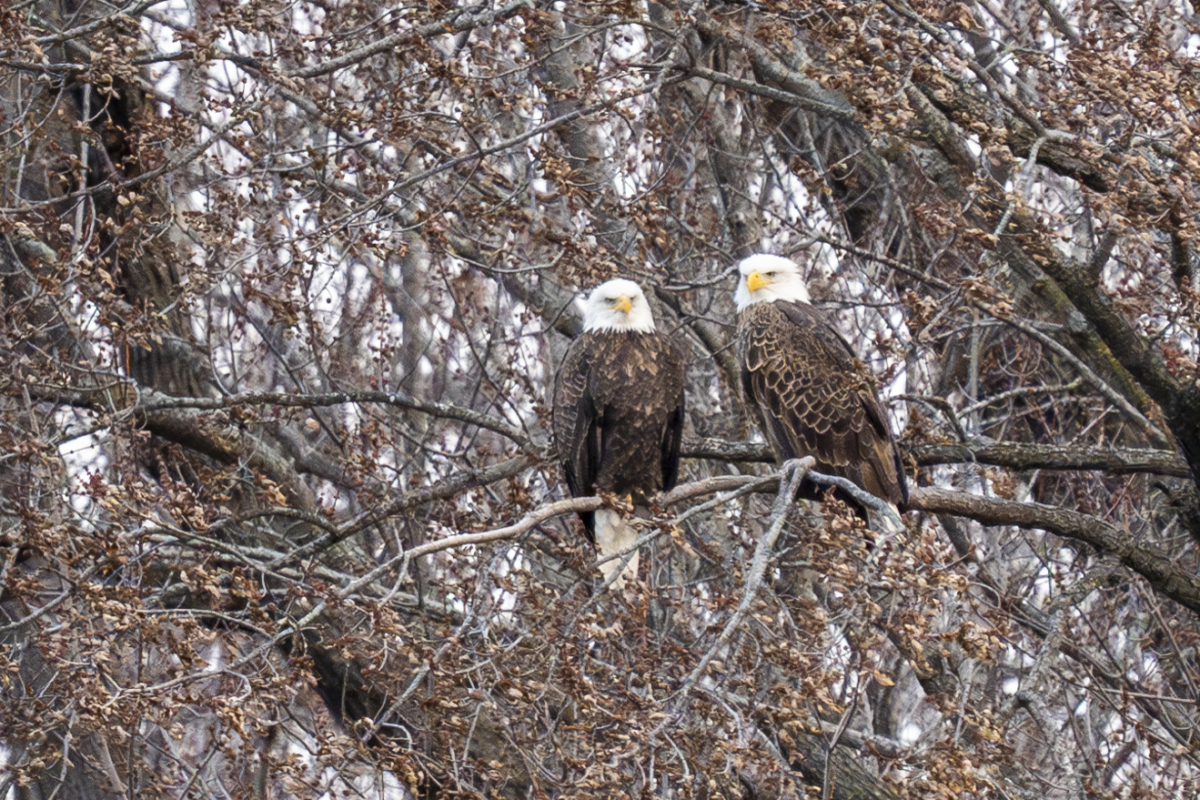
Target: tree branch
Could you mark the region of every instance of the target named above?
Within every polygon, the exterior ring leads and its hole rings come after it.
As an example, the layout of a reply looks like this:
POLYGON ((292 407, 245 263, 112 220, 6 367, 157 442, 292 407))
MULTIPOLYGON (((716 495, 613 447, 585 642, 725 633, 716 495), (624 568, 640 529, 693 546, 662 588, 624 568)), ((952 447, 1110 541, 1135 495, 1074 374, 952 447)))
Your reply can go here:
POLYGON ((690 65, 683 70, 688 76, 701 78, 715 83, 725 85, 752 94, 801 108, 806 111, 842 121, 853 121, 856 117, 853 109, 774 88, 757 82, 736 78, 727 74, 711 70, 695 65, 690 65))
POLYGON ((730 642, 735 631, 740 628, 762 583, 766 569, 773 555, 774 544, 782 532, 795 498, 796 491, 815 461, 811 456, 786 463, 781 471, 780 486, 772 512, 772 523, 759 541, 746 578, 742 599, 737 609, 730 617, 718 637, 708 649, 673 697, 674 714, 668 714, 651 735, 652 740, 672 721, 694 686, 718 652, 730 642))
POLYGON ((1100 470, 1116 474, 1139 473, 1150 473, 1184 477, 1189 476, 1188 465, 1175 452, 1165 450, 993 442, 980 439, 972 439, 966 442, 942 444, 934 443, 908 445, 903 448, 920 466, 973 462, 1022 470, 1100 470))
POLYGON ((254 392, 215 398, 199 398, 177 397, 151 392, 138 407, 147 412, 174 409, 216 410, 241 406, 262 405, 310 408, 347 404, 383 404, 422 412, 432 416, 462 421, 500 434, 524 447, 531 444, 523 431, 501 419, 469 409, 442 402, 420 400, 404 392, 362 391, 343 391, 319 393, 254 392))
POLYGON ((910 493, 910 507, 930 513, 944 513, 968 517, 990 526, 1012 525, 1023 528, 1039 529, 1088 544, 1116 558, 1124 565, 1145 578, 1154 590, 1200 614, 1200 583, 1194 575, 1177 566, 1173 559, 1144 540, 1134 540, 1128 532, 1100 519, 1071 510, 1032 503, 1020 503, 938 488, 914 488, 910 493))
MULTIPOLYGON (((901 449, 915 460, 919 466, 961 463, 977 463, 1023 470, 1041 469, 1054 470, 1101 470, 1115 474, 1150 473, 1182 477, 1189 476, 1188 464, 1171 450, 998 442, 974 437, 966 442, 950 443, 922 443, 900 442, 901 449)), ((684 440, 681 450, 682 457, 740 463, 771 463, 775 461, 774 453, 766 443, 724 440, 712 438, 689 438, 684 440)))
POLYGON ((540 456, 524 454, 480 469, 461 470, 423 488, 402 494, 382 506, 365 511, 340 526, 336 533, 326 533, 290 553, 275 566, 292 563, 329 547, 354 535, 364 529, 398 513, 438 500, 448 499, 467 489, 488 484, 516 475, 539 462, 540 456))

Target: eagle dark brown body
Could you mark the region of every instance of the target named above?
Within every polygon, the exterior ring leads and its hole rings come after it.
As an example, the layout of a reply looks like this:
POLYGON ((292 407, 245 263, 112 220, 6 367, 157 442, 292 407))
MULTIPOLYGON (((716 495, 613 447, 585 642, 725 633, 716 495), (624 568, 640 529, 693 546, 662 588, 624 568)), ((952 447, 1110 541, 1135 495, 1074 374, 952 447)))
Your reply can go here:
MULTIPOLYGON (((739 312, 737 344, 743 389, 750 404, 757 414, 763 431, 781 461, 811 455, 816 459, 816 471, 845 477, 867 491, 900 507, 908 501, 908 490, 899 455, 892 439, 874 382, 825 313, 807 303, 781 301, 756 303, 739 312)), ((820 496, 810 488, 804 496, 820 496)))
MULTIPOLYGON (((597 490, 618 495, 631 495, 635 504, 644 505, 647 498, 676 485, 685 408, 684 391, 686 363, 682 348, 668 336, 652 332, 598 331, 584 333, 572 342, 556 378, 553 417, 554 434, 569 489, 574 496, 590 496, 597 490)), ((595 542, 593 514, 581 514, 591 539, 595 542)))

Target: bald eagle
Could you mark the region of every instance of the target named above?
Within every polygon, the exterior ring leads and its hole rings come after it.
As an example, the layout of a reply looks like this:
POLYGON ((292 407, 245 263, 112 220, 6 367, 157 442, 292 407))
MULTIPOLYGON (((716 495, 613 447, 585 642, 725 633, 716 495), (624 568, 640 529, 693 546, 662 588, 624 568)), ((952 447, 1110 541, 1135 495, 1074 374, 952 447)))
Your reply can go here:
MULTIPOLYGON (((553 425, 558 454, 572 496, 590 496, 600 491, 629 498, 636 506, 646 506, 647 499, 674 486, 677 478, 685 404, 684 391, 686 362, 682 348, 669 336, 656 332, 652 312, 640 287, 632 281, 617 278, 595 287, 583 305, 583 333, 571 343, 556 379, 553 404, 553 425)), ((637 538, 636 529, 615 509, 602 509, 581 515, 589 537, 603 557, 627 549, 637 538)), ((620 589, 626 576, 637 573, 636 552, 614 584, 620 589)), ((619 558, 600 565, 606 581, 622 564, 619 558)))
MULTIPOLYGON (((737 346, 743 390, 780 462, 809 455, 816 459, 816 471, 845 477, 863 489, 899 507, 907 503, 908 491, 900 457, 878 398, 874 381, 827 314, 811 305, 807 289, 796 263, 778 256, 758 254, 738 262, 739 281, 735 296, 738 313, 737 346)), ((810 487, 800 493, 813 500, 820 495, 810 487)), ((841 498, 865 513, 847 494, 841 498)))

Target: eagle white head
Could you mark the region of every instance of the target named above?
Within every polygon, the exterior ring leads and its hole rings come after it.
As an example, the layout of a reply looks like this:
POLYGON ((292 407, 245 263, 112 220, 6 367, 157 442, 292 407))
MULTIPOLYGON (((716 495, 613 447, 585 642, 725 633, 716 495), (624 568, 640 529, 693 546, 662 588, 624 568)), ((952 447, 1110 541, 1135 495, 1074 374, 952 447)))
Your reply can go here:
POLYGON ((640 287, 632 281, 625 279, 614 279, 597 286, 583 303, 583 326, 585 332, 601 332, 618 331, 647 333, 655 330, 655 324, 649 304, 640 287))
POLYGON ((801 275, 799 266, 787 258, 766 254, 757 254, 747 257, 738 263, 739 280, 735 295, 735 303, 739 312, 754 304, 779 300, 808 303, 810 299, 806 285, 801 275))

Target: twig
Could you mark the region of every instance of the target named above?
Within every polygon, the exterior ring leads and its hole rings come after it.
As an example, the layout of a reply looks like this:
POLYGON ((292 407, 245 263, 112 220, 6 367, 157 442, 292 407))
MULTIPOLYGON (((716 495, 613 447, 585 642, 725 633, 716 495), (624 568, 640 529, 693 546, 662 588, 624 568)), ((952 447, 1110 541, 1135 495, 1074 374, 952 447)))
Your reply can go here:
POLYGON ((339 527, 336 533, 326 533, 293 551, 281 562, 269 566, 292 563, 336 544, 354 535, 363 529, 402 511, 434 501, 451 497, 466 489, 486 484, 515 475, 537 463, 539 459, 533 455, 521 455, 482 469, 457 472, 430 486, 403 494, 382 506, 363 512, 339 527))
MULTIPOLYGON (((479 532, 459 534, 420 545, 396 556, 355 581, 340 592, 348 595, 399 565, 400 574, 405 573, 413 560, 433 553, 465 546, 515 538, 550 519, 567 514, 594 511, 604 506, 605 500, 599 496, 573 498, 556 501, 528 513, 517 522, 501 527, 479 532)), ((665 520, 664 526, 677 525, 695 514, 715 508, 748 493, 766 490, 779 480, 778 476, 761 477, 745 476, 721 476, 680 485, 655 501, 666 505, 729 487, 735 489, 703 504, 689 508, 676 517, 665 520)), ((663 530, 656 530, 641 536, 629 547, 597 560, 596 565, 618 558, 626 557, 662 534, 663 530)))
POLYGON ((395 566, 397 562, 401 563, 400 572, 405 574, 411 560, 443 550, 504 539, 514 538, 526 532, 537 525, 554 517, 566 514, 593 511, 604 505, 604 500, 599 497, 582 497, 557 501, 528 513, 519 522, 503 527, 475 533, 460 534, 414 547, 395 557, 361 578, 356 584, 364 584, 395 566))
POLYGON ((1030 386, 1020 387, 985 397, 973 404, 964 408, 957 412, 959 416, 966 416, 987 407, 989 405, 1007 399, 1037 394, 1050 394, 1060 392, 1074 392, 1082 385, 1082 380, 1078 378, 1067 384, 1050 386, 1030 386))
POLYGON ((515 15, 533 4, 528 0, 517 0, 494 10, 485 12, 477 16, 466 15, 456 10, 447 18, 443 18, 431 23, 382 38, 356 50, 311 66, 303 67, 284 73, 288 79, 298 79, 318 77, 355 64, 380 53, 396 51, 416 40, 440 35, 457 33, 487 26, 515 15))
MULTIPOLYGON (((59 44, 74 38, 84 36, 92 32, 113 24, 116 20, 136 16, 162 0, 143 0, 132 7, 120 9, 109 15, 91 21, 83 25, 63 31, 37 38, 34 42, 44 48, 49 45, 59 44)), ((33 22, 53 29, 53 24, 37 16, 33 16, 33 22)))

